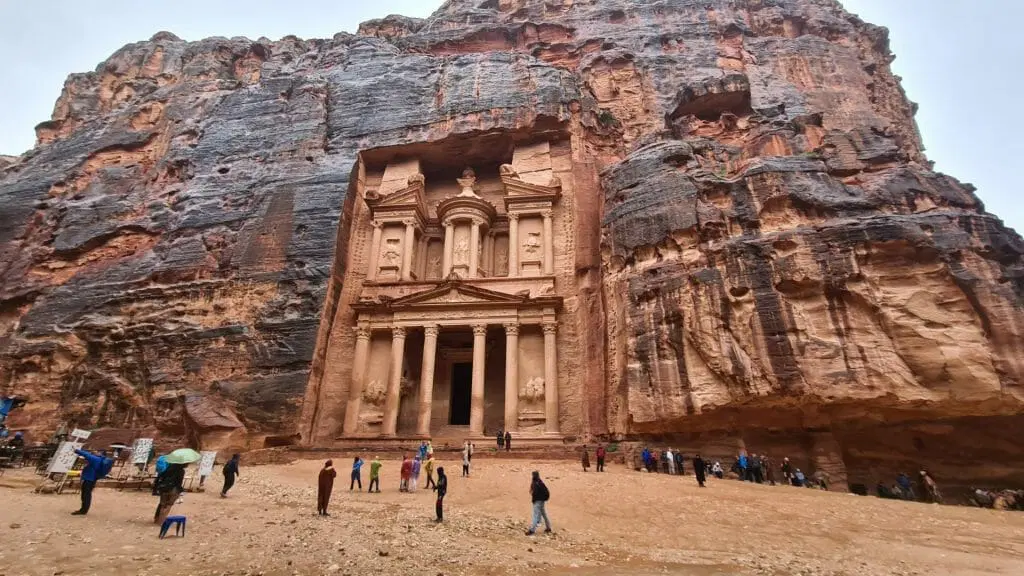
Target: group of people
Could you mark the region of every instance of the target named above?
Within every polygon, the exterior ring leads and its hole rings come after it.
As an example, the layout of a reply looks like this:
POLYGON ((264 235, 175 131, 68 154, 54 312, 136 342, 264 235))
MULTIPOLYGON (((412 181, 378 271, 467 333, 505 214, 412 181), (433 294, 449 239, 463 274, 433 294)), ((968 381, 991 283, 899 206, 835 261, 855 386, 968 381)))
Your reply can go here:
POLYGON ((505 449, 503 450, 510 451, 511 449, 512 437, 511 432, 499 429, 496 434, 496 438, 498 450, 505 449))
MULTIPOLYGON (((606 449, 603 444, 599 444, 595 451, 596 463, 596 472, 605 472, 606 449)), ((590 460, 588 447, 585 444, 582 448, 581 462, 584 473, 588 471, 590 467, 590 460)))
POLYGON ((942 503, 942 497, 937 484, 931 474, 926 470, 919 470, 916 488, 907 473, 901 473, 897 476, 895 484, 888 486, 880 482, 876 487, 876 492, 879 498, 912 501, 920 500, 930 503, 942 503))
MULTIPOLYGON (((639 455, 640 461, 633 466, 637 470, 645 470, 650 473, 663 473, 671 475, 685 475, 686 471, 685 467, 686 457, 681 451, 669 449, 662 451, 652 450, 645 446, 639 455)), ((695 477, 700 487, 705 487, 707 478, 717 468, 719 472, 714 475, 721 478, 721 467, 717 461, 713 465, 707 461, 698 453, 691 459, 695 477)))

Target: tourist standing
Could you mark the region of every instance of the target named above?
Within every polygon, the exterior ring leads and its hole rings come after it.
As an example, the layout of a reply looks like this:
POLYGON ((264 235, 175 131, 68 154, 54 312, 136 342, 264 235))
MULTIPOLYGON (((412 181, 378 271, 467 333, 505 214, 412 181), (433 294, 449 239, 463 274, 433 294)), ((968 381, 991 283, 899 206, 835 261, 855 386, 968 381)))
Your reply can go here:
POLYGON ((512 436, 510 431, 506 431, 505 434, 504 438, 505 442, 505 447, 506 451, 510 451, 511 449, 512 436))
POLYGON ((652 454, 648 447, 644 447, 642 454, 642 458, 645 469, 649 472, 651 472, 651 466, 652 454))
POLYGON ((745 452, 740 452, 737 462, 738 469, 738 473, 741 481, 752 481, 752 477, 749 473, 748 462, 748 458, 745 452))
POLYGON ((693 458, 693 462, 695 474, 699 487, 705 487, 706 477, 706 471, 705 462, 699 453, 693 458))
POLYGON ((724 471, 720 462, 721 461, 715 461, 711 469, 712 474, 717 478, 722 480, 724 477, 724 471))
POLYGON ((438 478, 437 483, 434 489, 437 494, 436 505, 435 503, 436 521, 439 523, 443 521, 443 500, 447 491, 448 482, 443 467, 437 467, 438 478))
POLYGON ((793 475, 793 469, 788 457, 785 457, 781 466, 781 470, 783 478, 785 484, 791 484, 793 475))
POLYGON ((426 454, 428 459, 430 459, 433 457, 434 451, 431 440, 427 440, 427 450, 426 454))
POLYGON ((684 456, 681 451, 677 450, 674 454, 675 461, 676 465, 676 472, 679 476, 684 474, 684 456))
POLYGON ((902 494, 902 499, 912 501, 916 499, 911 481, 907 474, 901 472, 897 478, 897 483, 901 490, 902 494))
POLYGON ((470 474, 470 462, 469 449, 468 444, 464 448, 462 455, 462 476, 467 478, 470 474))
POLYGON ((538 471, 533 471, 530 488, 531 499, 533 510, 532 521, 530 526, 525 535, 534 535, 537 527, 542 518, 545 525, 545 533, 551 533, 551 524, 545 510, 545 505, 550 497, 550 493, 548 489, 541 479, 538 471))
POLYGON ((361 468, 364 463, 362 459, 356 456, 353 461, 350 482, 350 490, 351 492, 358 483, 359 491, 362 491, 361 478, 361 468))
POLYGON ((113 460, 108 458, 105 450, 101 450, 97 455, 85 450, 78 449, 74 452, 86 460, 86 464, 81 473, 80 508, 71 515, 86 515, 91 507, 92 493, 97 482, 108 474, 113 465, 113 460))
POLYGON ((920 477, 922 488, 922 493, 926 502, 940 504, 942 503, 941 495, 936 482, 934 480, 926 470, 920 470, 920 477))
POLYGON ((604 445, 599 445, 596 450, 595 454, 597 462, 596 472, 603 472, 604 468, 606 453, 604 445))
POLYGON ((435 465, 435 461, 432 456, 433 455, 428 455, 428 458, 424 465, 425 470, 427 478, 425 488, 430 488, 436 485, 433 478, 433 474, 435 465))
POLYGON ((400 470, 400 492, 409 492, 409 483, 412 471, 412 464, 407 455, 403 453, 403 459, 400 470))
POLYGON ((168 465, 167 469, 161 474, 159 479, 156 484, 155 488, 160 498, 154 519, 154 524, 161 524, 167 517, 171 509, 183 491, 183 484, 186 465, 173 463, 168 465))
POLYGON ((770 486, 776 486, 776 478, 773 461, 767 456, 765 456, 762 461, 762 464, 765 472, 765 476, 770 486))
POLYGON ((412 465, 410 481, 410 485, 409 492, 415 492, 418 486, 418 478, 421 471, 421 461, 418 455, 413 459, 412 465))
POLYGON ((370 481, 367 493, 374 492, 374 487, 376 487, 375 493, 380 493, 380 481, 379 476, 382 465, 379 459, 379 456, 375 456, 370 465, 370 481))
POLYGON ((675 460, 671 448, 670 448, 665 451, 664 456, 666 467, 666 472, 670 475, 675 475, 675 460))
POLYGON ((762 460, 757 454, 753 454, 750 461, 750 472, 753 482, 760 484, 764 483, 763 482, 762 460))
POLYGON ((583 445, 582 450, 581 462, 582 466, 584 472, 587 472, 590 466, 590 462, 588 449, 586 445, 583 445))
POLYGON ((498 450, 501 450, 504 446, 504 435, 503 430, 499 428, 496 435, 496 439, 498 450))
POLYGON ((426 461, 427 445, 426 441, 422 441, 418 453, 419 459, 422 461, 426 461))
POLYGON ((240 476, 239 467, 240 455, 236 453, 232 457, 224 466, 222 471, 224 477, 224 481, 221 493, 221 498, 226 498, 229 490, 233 487, 236 477, 240 476))
POLYGON ((318 499, 317 506, 318 514, 324 516, 328 516, 327 508, 330 500, 336 475, 332 460, 327 460, 319 473, 318 482, 318 499))

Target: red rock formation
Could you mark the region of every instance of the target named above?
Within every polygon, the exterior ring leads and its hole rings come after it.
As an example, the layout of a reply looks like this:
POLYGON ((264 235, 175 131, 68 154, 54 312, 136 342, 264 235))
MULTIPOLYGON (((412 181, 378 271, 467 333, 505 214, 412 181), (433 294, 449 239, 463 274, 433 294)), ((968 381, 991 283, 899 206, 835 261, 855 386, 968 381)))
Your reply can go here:
POLYGON ((354 186, 350 174, 359 151, 396 146, 420 153, 476 155, 472 139, 483 135, 496 142, 547 132, 569 136, 576 187, 572 248, 578 297, 567 304, 575 324, 569 347, 580 385, 564 392, 563 429, 579 436, 667 440, 689 450, 770 452, 860 482, 925 465, 945 484, 1024 485, 1024 454, 1013 440, 1023 425, 1024 241, 983 208, 970 186, 932 171, 899 80, 891 71, 887 31, 848 14, 834 0, 672 0, 656 3, 616 0, 450 0, 426 21, 391 16, 329 40, 207 40, 188 44, 167 33, 126 47, 90 73, 70 76, 51 120, 38 126, 39 146, 16 161, 0 160, 0 261, 0 369, 4 386, 34 399, 15 423, 45 430, 64 417, 89 425, 159 425, 166 436, 186 436, 188 398, 206 397, 230 425, 217 430, 243 430, 249 447, 283 444, 297 431, 312 444, 331 441, 348 392, 324 377, 326 363, 347 361, 324 348, 344 292, 354 186))

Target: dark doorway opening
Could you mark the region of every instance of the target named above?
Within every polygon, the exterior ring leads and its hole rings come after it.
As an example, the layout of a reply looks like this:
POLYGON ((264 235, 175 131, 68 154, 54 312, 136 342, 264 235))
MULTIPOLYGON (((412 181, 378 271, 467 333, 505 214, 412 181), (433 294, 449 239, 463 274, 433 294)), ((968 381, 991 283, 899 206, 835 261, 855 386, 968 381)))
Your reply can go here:
POLYGON ((472 380, 472 363, 457 363, 452 366, 450 410, 449 425, 470 425, 470 415, 472 380))

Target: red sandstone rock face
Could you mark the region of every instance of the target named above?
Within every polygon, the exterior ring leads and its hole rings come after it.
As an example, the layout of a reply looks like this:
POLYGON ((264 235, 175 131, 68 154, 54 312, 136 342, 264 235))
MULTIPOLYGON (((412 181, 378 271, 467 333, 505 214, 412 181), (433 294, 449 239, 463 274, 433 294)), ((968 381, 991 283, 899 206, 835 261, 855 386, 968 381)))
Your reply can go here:
POLYGON ((587 436, 667 438, 685 449, 770 451, 859 482, 925 465, 948 483, 1024 484, 1024 456, 1011 439, 1022 423, 1023 242, 983 208, 970 187, 930 170, 913 119, 914 109, 891 72, 887 33, 848 14, 833 0, 667 0, 451 0, 425 21, 390 16, 329 40, 209 40, 187 44, 165 33, 121 50, 93 73, 71 76, 50 120, 39 126, 39 146, 12 165, 0 164, 0 261, 0 331, 4 385, 35 398, 21 420, 44 430, 62 416, 94 424, 156 424, 167 437, 186 436, 191 413, 208 414, 253 446, 285 442, 298 430, 312 443, 331 439, 306 427, 326 397, 344 398, 344 390, 318 390, 324 323, 343 285, 349 173, 359 150, 399 145, 474 153, 460 143, 473 134, 558 131, 571 135, 577 187, 573 249, 579 296, 570 303, 582 387, 563 396, 580 399, 562 414, 564 428, 587 436), (960 466, 965 461, 995 459, 1006 467, 960 466), (185 408, 193 397, 206 398, 212 409, 185 408))

